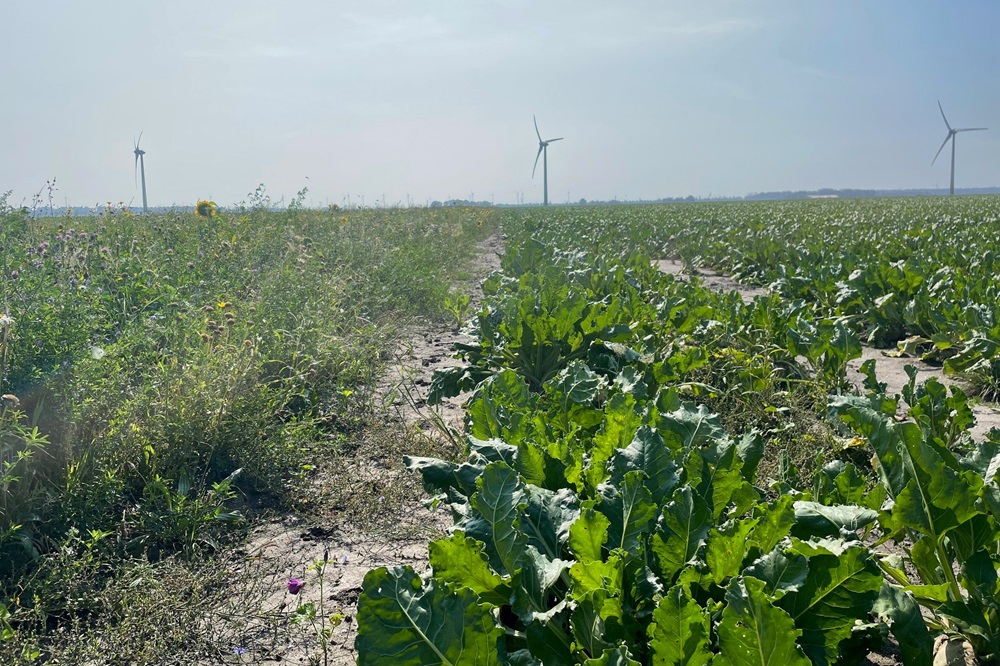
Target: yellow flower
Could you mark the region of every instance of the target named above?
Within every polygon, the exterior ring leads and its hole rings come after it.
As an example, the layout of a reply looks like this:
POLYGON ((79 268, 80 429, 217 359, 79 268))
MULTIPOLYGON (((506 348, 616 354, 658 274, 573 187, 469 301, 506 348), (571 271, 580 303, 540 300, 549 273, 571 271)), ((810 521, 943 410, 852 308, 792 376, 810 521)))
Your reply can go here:
POLYGON ((216 213, 217 205, 215 202, 208 200, 199 200, 196 205, 195 209, 195 213, 201 217, 210 218, 214 217, 216 213))

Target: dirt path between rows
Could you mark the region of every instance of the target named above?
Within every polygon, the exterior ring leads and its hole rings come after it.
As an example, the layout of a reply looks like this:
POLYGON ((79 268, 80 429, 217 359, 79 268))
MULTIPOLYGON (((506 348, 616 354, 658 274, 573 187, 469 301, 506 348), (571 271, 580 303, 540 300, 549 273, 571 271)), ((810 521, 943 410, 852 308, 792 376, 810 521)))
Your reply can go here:
MULTIPOLYGON (((885 355, 887 350, 880 350, 865 346, 862 351, 862 357, 848 362, 847 377, 851 384, 860 391, 863 387, 864 376, 858 371, 863 362, 872 359, 876 361, 876 375, 879 381, 885 383, 888 395, 901 394, 903 387, 908 384, 909 378, 905 371, 907 364, 917 369, 917 381, 922 382, 932 377, 949 387, 954 386, 967 390, 967 386, 961 381, 945 375, 940 367, 932 366, 917 358, 885 355)), ((741 284, 729 276, 706 268, 698 270, 698 275, 707 287, 716 291, 737 291, 745 303, 750 303, 756 296, 767 294, 768 289, 741 284)), ((992 428, 1000 428, 1000 404, 977 402, 971 406, 977 422, 970 432, 975 441, 981 441, 992 428)), ((683 264, 676 260, 661 260, 656 262, 659 270, 686 280, 687 273, 683 264)))
MULTIPOLYGON (((354 521, 351 516, 365 514, 364 507, 345 507, 328 521, 302 520, 292 514, 255 529, 234 568, 235 575, 243 576, 247 585, 263 591, 263 601, 258 603, 259 619, 250 622, 240 639, 234 639, 231 659, 224 663, 247 664, 267 663, 340 665, 355 664, 356 611, 364 577, 370 569, 410 564, 419 572, 427 567, 427 540, 444 535, 453 522, 445 507, 432 512, 417 499, 419 480, 402 468, 401 457, 411 444, 429 438, 448 444, 442 426, 462 432, 465 414, 457 397, 431 409, 425 403, 434 371, 459 363, 451 356, 454 344, 472 340, 453 325, 424 324, 405 332, 379 388, 379 399, 394 422, 386 425, 402 443, 398 451, 373 450, 362 444, 341 472, 344 478, 319 480, 317 484, 345 485, 376 504, 366 514, 385 514, 354 521), (288 592, 288 579, 301 579, 306 585, 294 596, 288 592), (325 656, 317 635, 329 626, 330 633, 325 656), (297 611, 310 604, 316 609, 316 618, 297 611), (329 618, 339 618, 339 623, 328 622, 329 618), (369 522, 367 529, 357 523, 369 522)), ((476 312, 482 300, 481 282, 498 268, 503 239, 493 236, 480 243, 470 279, 455 288, 471 295, 470 313, 476 312)))

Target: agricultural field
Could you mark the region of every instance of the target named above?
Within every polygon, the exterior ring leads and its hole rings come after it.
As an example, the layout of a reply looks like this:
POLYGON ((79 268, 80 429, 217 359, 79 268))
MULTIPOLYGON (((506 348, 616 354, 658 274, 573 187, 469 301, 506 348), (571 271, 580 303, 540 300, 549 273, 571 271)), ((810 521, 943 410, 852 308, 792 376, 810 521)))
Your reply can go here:
POLYGON ((516 210, 504 213, 505 250, 501 269, 483 283, 484 303, 468 324, 473 341, 455 346, 460 365, 435 374, 428 401, 466 396, 465 459, 406 458, 438 505, 449 508, 455 529, 429 544, 429 567, 380 567, 367 574, 359 603, 357 647, 359 664, 735 664, 932 663, 932 657, 993 663, 1000 657, 1000 429, 973 438, 974 409, 993 409, 1000 371, 996 268, 1000 201, 984 199, 890 200, 516 210), (942 368, 943 375, 919 381, 913 368, 899 393, 888 391, 874 354, 860 366, 861 386, 849 382, 848 366, 872 347, 942 368), (697 273, 708 266, 767 289, 746 302, 738 291, 713 291, 697 273), (666 259, 679 259, 689 270, 680 277, 656 269, 666 259))
POLYGON ((1000 239, 1000 200, 966 198, 594 207, 334 211, 246 209, 136 217, 112 208, 95 219, 38 219, 6 207, 2 216, 3 394, 0 506, 0 663, 160 663, 559 664, 930 664, 935 652, 992 663, 1000 656, 1000 430, 975 430, 1000 393, 1000 308, 994 271, 1000 239), (884 366, 902 361, 916 366, 890 391, 884 366))

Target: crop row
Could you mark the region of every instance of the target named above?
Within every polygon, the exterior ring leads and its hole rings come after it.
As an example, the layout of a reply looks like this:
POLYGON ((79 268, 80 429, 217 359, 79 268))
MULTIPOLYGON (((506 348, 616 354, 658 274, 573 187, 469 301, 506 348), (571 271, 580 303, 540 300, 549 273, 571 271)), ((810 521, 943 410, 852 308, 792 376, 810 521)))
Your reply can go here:
POLYGON ((906 352, 943 365, 946 372, 970 379, 988 399, 1000 394, 1000 286, 995 279, 1000 269, 1000 203, 993 197, 953 199, 837 200, 608 208, 593 216, 584 209, 555 212, 534 212, 522 221, 541 240, 594 253, 640 251, 649 255, 681 258, 693 270, 706 265, 721 269, 746 282, 767 286, 787 300, 801 299, 822 316, 842 319, 866 342, 880 348, 901 346, 906 352))
POLYGON ((930 664, 935 633, 967 639, 984 662, 999 655, 1000 436, 974 443, 967 433, 974 419, 963 392, 912 379, 901 396, 887 396, 869 362, 865 395, 852 395, 845 384, 845 363, 861 354, 861 343, 851 322, 805 302, 771 294, 745 304, 734 294, 721 294, 656 272, 648 257, 622 238, 635 231, 592 213, 511 214, 503 270, 484 283, 487 301, 470 326, 476 341, 456 349, 465 365, 436 375, 430 400, 468 392, 466 460, 409 459, 430 492, 453 512, 454 532, 429 544, 430 569, 422 575, 407 567, 374 569, 364 580, 357 643, 360 664, 809 664, 856 663, 894 637, 904 664, 930 664))

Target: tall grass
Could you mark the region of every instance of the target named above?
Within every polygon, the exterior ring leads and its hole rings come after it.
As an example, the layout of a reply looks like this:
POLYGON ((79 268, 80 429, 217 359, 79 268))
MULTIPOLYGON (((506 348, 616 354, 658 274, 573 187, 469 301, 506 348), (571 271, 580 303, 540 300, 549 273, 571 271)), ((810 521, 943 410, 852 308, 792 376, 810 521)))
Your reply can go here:
POLYGON ((59 618, 61 604, 27 589, 45 560, 75 535, 86 535, 104 563, 134 558, 152 562, 175 553, 211 553, 239 516, 230 506, 237 494, 292 508, 300 500, 318 458, 340 453, 372 417, 373 393, 398 325, 418 317, 448 317, 445 305, 455 273, 466 269, 474 244, 493 228, 491 215, 481 210, 336 211, 241 209, 203 218, 188 210, 140 217, 111 207, 98 217, 32 218, 28 211, 8 208, 0 201, 0 309, 4 319, 0 391, 5 397, 0 430, 0 607, 51 605, 45 616, 59 618))

